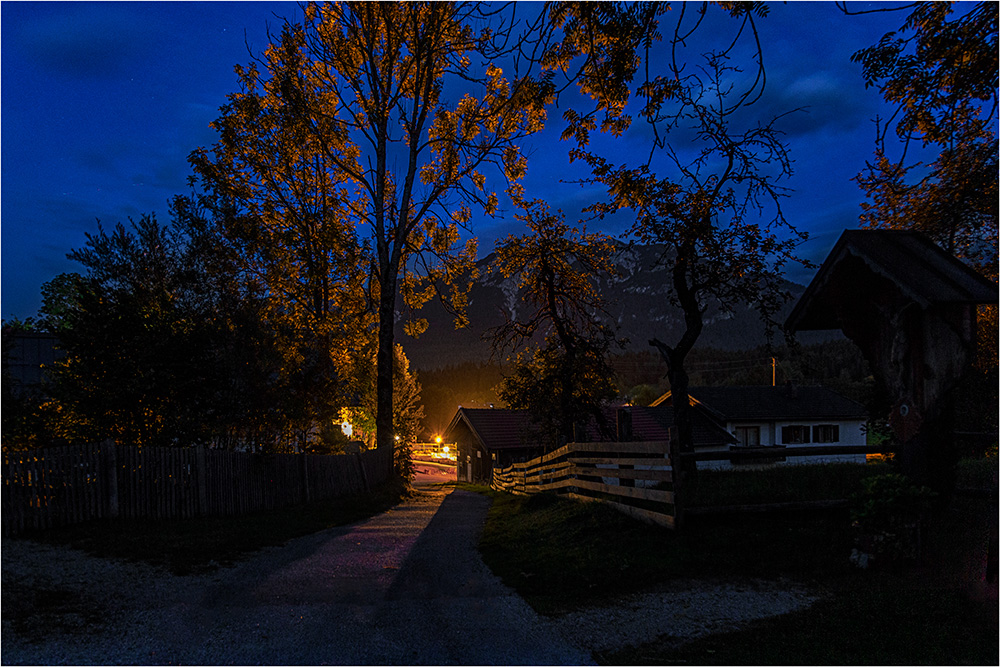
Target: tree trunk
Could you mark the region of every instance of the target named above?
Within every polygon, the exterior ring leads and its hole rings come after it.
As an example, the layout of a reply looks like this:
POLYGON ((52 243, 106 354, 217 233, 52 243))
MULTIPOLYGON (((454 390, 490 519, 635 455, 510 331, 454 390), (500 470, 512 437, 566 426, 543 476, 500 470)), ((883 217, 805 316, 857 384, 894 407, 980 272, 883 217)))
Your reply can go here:
MULTIPOLYGON (((685 318, 685 329, 678 343, 672 348, 655 339, 648 343, 657 348, 667 364, 668 380, 670 384, 674 419, 681 452, 694 452, 693 419, 689 396, 689 377, 684 366, 687 355, 693 348, 703 329, 704 324, 701 310, 698 303, 697 288, 693 286, 689 274, 692 251, 680 246, 671 272, 673 285, 685 318)), ((692 470, 696 467, 694 461, 684 465, 684 470, 692 470)))
MULTIPOLYGON (((684 366, 686 352, 671 347, 654 338, 648 342, 650 346, 657 348, 667 365, 667 374, 671 392, 671 402, 679 447, 682 452, 694 452, 693 423, 693 417, 690 405, 689 390, 689 377, 684 366)), ((685 464, 685 469, 694 469, 694 463, 685 464)))
POLYGON ((393 375, 395 304, 395 280, 389 279, 380 286, 378 344, 376 363, 376 445, 378 449, 394 447, 393 428, 393 375))

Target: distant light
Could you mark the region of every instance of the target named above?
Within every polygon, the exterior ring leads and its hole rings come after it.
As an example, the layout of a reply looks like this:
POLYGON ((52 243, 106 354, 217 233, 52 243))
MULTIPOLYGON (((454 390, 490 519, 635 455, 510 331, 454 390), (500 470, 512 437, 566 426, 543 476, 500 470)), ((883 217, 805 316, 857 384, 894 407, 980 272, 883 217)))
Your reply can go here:
POLYGON ((401 440, 399 435, 395 435, 394 438, 397 441, 401 440))
POLYGON ((442 440, 443 439, 439 436, 438 435, 435 439, 435 441, 437 444, 441 444, 442 440))
POLYGON ((342 432, 348 437, 352 436, 353 432, 353 428, 350 423, 345 421, 341 424, 342 432))
POLYGON ((443 448, 443 452, 446 456, 449 453, 450 449, 448 445, 445 445, 443 448))

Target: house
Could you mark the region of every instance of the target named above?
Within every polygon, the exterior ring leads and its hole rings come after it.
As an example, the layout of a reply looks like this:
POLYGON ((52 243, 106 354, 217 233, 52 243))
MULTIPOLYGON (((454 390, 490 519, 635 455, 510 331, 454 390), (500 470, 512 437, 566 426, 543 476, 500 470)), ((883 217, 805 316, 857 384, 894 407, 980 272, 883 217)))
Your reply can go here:
MULTIPOLYGON (((460 408, 443 435, 444 442, 455 442, 457 450, 457 477, 459 481, 490 482, 493 467, 502 468, 537 457, 554 448, 553 443, 546 443, 526 410, 460 408)), ((668 406, 656 407, 632 407, 606 410, 606 416, 610 424, 617 424, 622 439, 641 441, 666 441, 673 425, 673 409, 668 406)), ((695 444, 699 451, 725 450, 736 442, 734 437, 723 429, 702 410, 696 410, 694 422, 695 444)), ((586 426, 584 440, 592 442, 606 439, 592 422, 586 426)))
POLYGON ((458 481, 477 482, 487 482, 491 479, 493 466, 505 467, 517 462, 529 460, 545 452, 537 430, 533 425, 526 410, 481 408, 459 408, 455 416, 443 434, 443 440, 456 445, 456 472, 458 481))
MULTIPOLYGON (((864 406, 822 386, 797 386, 789 384, 784 386, 747 386, 693 387, 689 389, 690 402, 710 415, 717 425, 733 436, 736 447, 807 447, 819 445, 866 445, 865 427, 867 416, 864 406)), ((795 457, 794 462, 809 463, 833 461, 864 461, 864 455, 829 455, 822 457, 795 457)), ((662 406, 671 404, 671 393, 667 392, 650 405, 662 406)))

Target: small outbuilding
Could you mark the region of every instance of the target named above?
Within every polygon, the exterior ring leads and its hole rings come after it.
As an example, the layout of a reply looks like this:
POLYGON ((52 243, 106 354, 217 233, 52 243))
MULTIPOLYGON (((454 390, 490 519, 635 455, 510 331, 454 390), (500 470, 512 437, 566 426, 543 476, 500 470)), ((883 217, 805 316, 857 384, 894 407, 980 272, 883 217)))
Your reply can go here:
POLYGON ((839 329, 861 349, 877 379, 895 402, 889 420, 897 439, 904 444, 903 457, 905 467, 914 478, 926 483, 945 482, 938 470, 950 470, 952 431, 950 420, 952 395, 975 353, 978 305, 998 303, 997 286, 918 232, 889 230, 848 230, 844 232, 787 318, 786 329, 791 331, 839 329))

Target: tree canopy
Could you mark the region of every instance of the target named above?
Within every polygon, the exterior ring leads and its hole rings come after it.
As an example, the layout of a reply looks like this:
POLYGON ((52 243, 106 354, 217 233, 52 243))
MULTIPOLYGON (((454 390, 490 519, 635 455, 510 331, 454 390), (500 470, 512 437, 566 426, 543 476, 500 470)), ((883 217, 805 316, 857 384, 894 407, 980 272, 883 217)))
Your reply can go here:
MULTIPOLYGON (((308 3, 302 24, 287 23, 259 62, 237 68, 241 87, 216 123, 222 138, 212 152, 196 151, 191 160, 207 185, 237 207, 234 216, 264 243, 275 233, 288 252, 304 253, 315 236, 330 259, 305 264, 318 277, 343 268, 346 284, 359 287, 377 335, 378 446, 392 446, 392 365, 397 299, 415 309, 451 285, 448 302, 464 323, 462 311, 475 257, 475 240, 459 243, 459 229, 469 223, 473 206, 490 216, 498 210, 498 188, 516 196, 526 163, 517 141, 542 127, 546 88, 531 78, 510 79, 495 62, 500 37, 489 26, 489 8, 478 3, 308 3)), ((427 324, 414 318, 406 330, 418 335, 427 324)), ((339 291, 323 289, 323 299, 339 291)))
POLYGON ((527 408, 555 443, 560 436, 572 440, 574 424, 593 419, 603 425, 602 403, 615 396, 614 373, 607 361, 610 346, 615 342, 613 333, 602 320, 604 303, 598 283, 617 274, 612 259, 616 249, 614 242, 604 235, 568 226, 561 212, 554 215, 543 201, 523 203, 523 213, 516 216, 532 233, 518 236, 512 235, 497 243, 497 261, 503 277, 515 277, 521 299, 529 305, 528 315, 519 321, 511 319, 486 335, 492 338, 494 353, 501 355, 506 349, 519 350, 513 373, 505 377, 498 390, 499 395, 511 408, 527 408))
POLYGON ((852 59, 862 65, 866 86, 876 88, 892 109, 889 117, 876 119, 874 156, 856 179, 870 201, 863 203, 862 225, 871 228, 910 228, 925 232, 948 251, 966 260, 990 277, 996 278, 998 189, 997 138, 995 132, 998 96, 998 5, 992 2, 970 3, 933 2, 903 6, 908 13, 899 30, 885 34, 878 43, 855 53, 852 59))

